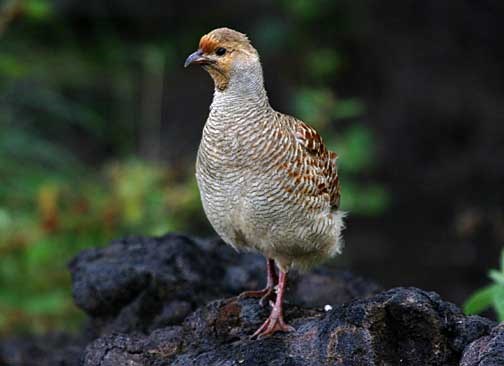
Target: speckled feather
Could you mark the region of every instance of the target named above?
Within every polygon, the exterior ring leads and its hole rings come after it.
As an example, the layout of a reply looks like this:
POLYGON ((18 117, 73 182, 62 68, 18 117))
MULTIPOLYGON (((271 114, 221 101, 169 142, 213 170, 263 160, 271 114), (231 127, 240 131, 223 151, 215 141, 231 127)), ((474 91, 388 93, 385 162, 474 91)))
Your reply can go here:
POLYGON ((253 249, 276 261, 284 271, 292 266, 306 268, 340 252, 342 245, 343 213, 339 211, 340 189, 336 162, 337 154, 327 150, 320 135, 311 127, 296 118, 275 111, 270 105, 264 88, 262 70, 257 53, 243 34, 223 28, 201 38, 200 47, 205 53, 211 53, 217 47, 226 47, 231 50, 229 58, 222 60, 222 64, 207 69, 216 82, 216 87, 210 113, 204 128, 196 165, 196 175, 205 212, 216 232, 228 243, 238 249, 253 249), (225 88, 217 87, 222 77, 226 77, 225 88))

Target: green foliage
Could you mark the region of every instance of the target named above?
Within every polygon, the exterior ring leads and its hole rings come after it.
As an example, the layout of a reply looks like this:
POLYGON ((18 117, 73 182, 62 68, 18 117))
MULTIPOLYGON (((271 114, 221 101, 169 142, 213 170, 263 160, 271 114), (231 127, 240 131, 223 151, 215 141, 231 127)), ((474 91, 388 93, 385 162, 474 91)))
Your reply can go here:
POLYGON ((501 257, 500 270, 489 270, 489 278, 492 279, 494 283, 478 290, 466 301, 463 307, 466 314, 478 314, 490 308, 494 309, 500 322, 504 320, 504 248, 501 253, 501 257))
POLYGON ((63 174, 59 177, 49 176, 44 179, 39 176, 30 176, 30 172, 22 171, 22 181, 29 190, 12 193, 16 195, 0 202, 0 227, 8 229, 0 231, 0 254, 3 262, 0 268, 0 330, 27 329, 42 331, 56 327, 76 327, 80 318, 71 301, 70 282, 66 264, 77 252, 88 246, 99 246, 118 236, 133 234, 160 235, 170 231, 187 229, 190 216, 195 222, 202 214, 197 189, 193 180, 181 179, 162 167, 155 164, 133 160, 126 160, 105 165, 104 169, 96 176, 83 176, 75 177, 63 174))
POLYGON ((12 1, 20 6, 22 15, 16 22, 17 30, 8 29, 1 35, 2 51, 0 55, 0 333, 24 330, 42 332, 56 328, 72 329, 78 326, 82 316, 72 301, 67 263, 76 253, 87 247, 102 245, 116 237, 133 234, 160 235, 168 231, 188 229, 187 222, 204 222, 191 167, 174 171, 163 166, 129 158, 134 154, 137 127, 134 123, 135 109, 134 99, 138 86, 137 76, 144 72, 162 72, 163 67, 170 64, 173 51, 172 46, 164 40, 147 44, 121 41, 113 29, 102 28, 88 46, 81 46, 66 21, 56 17, 53 11, 53 2, 45 0, 12 1), (94 147, 104 147, 112 153, 113 162, 99 162, 97 169, 85 163, 79 155, 81 147, 90 148, 81 142, 83 138, 94 147), (50 45, 40 42, 44 36, 50 39, 50 45))
POLYGON ((11 55, 5 54, 0 55, 0 74, 8 77, 12 79, 21 77, 27 73, 27 67, 16 58, 11 55))
MULTIPOLYGON (((347 172, 353 173, 357 173, 371 167, 374 161, 375 153, 374 137, 369 128, 359 124, 353 124, 338 136, 334 144, 339 154, 346 158, 339 161, 339 166, 347 172)), ((333 142, 328 145, 333 145, 333 142)))
POLYGON ((319 80, 328 80, 328 78, 335 77, 342 66, 342 58, 341 54, 332 49, 323 48, 321 49, 317 49, 313 51, 308 55, 307 62, 308 70, 313 78, 319 80))
POLYGON ((24 10, 27 16, 35 20, 43 20, 47 18, 52 14, 52 10, 51 3, 46 0, 25 0, 23 3, 24 10))
POLYGON ((276 53, 281 45, 287 43, 289 35, 289 30, 285 23, 279 19, 274 17, 265 17, 258 22, 254 29, 254 38, 257 45, 261 50, 263 55, 276 53))
POLYGON ((300 18, 307 19, 313 19, 317 17, 321 12, 323 8, 322 3, 327 3, 327 0, 292 0, 284 2, 286 8, 294 15, 300 18))

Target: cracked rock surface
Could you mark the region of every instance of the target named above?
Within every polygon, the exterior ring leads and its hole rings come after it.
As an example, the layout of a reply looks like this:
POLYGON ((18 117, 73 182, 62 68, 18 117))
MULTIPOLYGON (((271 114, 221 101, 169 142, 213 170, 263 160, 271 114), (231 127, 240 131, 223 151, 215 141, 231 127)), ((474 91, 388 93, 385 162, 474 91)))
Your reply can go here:
POLYGON ((182 365, 359 365, 436 365, 491 366, 504 365, 504 328, 485 318, 477 316, 464 316, 458 307, 441 299, 437 294, 414 288, 395 288, 381 293, 377 285, 347 273, 322 268, 308 274, 291 276, 285 312, 286 319, 297 331, 252 341, 249 336, 267 317, 269 308, 259 306, 256 299, 239 300, 233 296, 244 290, 259 288, 265 283, 263 258, 250 253, 238 254, 217 240, 199 240, 176 234, 170 234, 160 238, 131 238, 115 241, 106 247, 83 251, 70 264, 75 302, 88 316, 89 320, 81 335, 50 335, 42 337, 0 339, 0 365, 114 366, 119 365, 141 366, 182 365))
POLYGON ((488 334, 493 322, 478 316, 466 317, 452 304, 442 301, 438 295, 413 288, 397 288, 376 295, 366 300, 355 300, 345 305, 336 306, 330 311, 289 306, 285 316, 296 329, 294 333, 282 334, 260 340, 251 340, 249 336, 267 315, 267 309, 261 308, 254 299, 240 300, 233 298, 211 302, 193 313, 179 326, 173 326, 159 329, 148 335, 113 335, 100 338, 86 348, 83 359, 83 366, 110 366, 119 364, 138 365, 247 365, 363 365, 458 365, 465 346, 470 342, 488 334))
POLYGON ((504 365, 504 322, 494 328, 489 335, 479 338, 470 344, 466 349, 464 353, 464 356, 460 364, 462 366, 472 366, 476 365, 481 366, 489 366, 504 365))

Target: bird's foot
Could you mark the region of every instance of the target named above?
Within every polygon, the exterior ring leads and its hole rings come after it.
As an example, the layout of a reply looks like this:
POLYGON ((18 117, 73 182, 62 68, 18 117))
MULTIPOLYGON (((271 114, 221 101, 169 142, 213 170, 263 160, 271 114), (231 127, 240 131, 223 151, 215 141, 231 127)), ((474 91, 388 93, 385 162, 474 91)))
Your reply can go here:
POLYGON ((263 306, 271 299, 275 292, 275 290, 274 286, 268 286, 262 290, 248 291, 243 292, 237 296, 238 299, 253 298, 260 298, 259 305, 263 306))
POLYGON ((277 332, 292 332, 296 329, 285 323, 282 316, 277 315, 272 313, 266 321, 262 324, 260 328, 255 331, 251 338, 257 337, 257 339, 261 339, 266 337, 272 335, 277 332))

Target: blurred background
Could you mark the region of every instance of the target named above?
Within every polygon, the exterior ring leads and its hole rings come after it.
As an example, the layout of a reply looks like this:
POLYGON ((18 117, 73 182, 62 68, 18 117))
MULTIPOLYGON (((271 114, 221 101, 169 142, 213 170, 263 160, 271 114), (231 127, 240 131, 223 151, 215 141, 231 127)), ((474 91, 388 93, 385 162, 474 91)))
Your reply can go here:
POLYGON ((318 129, 331 149, 338 151, 343 188, 342 205, 349 213, 345 253, 330 264, 370 278, 386 287, 415 286, 438 292, 446 299, 461 305, 476 289, 489 283, 486 271, 497 266, 504 242, 504 49, 502 45, 504 1, 424 1, 276 0, 243 1, 95 0, 1 0, 0 5, 0 333, 77 329, 82 316, 72 303, 67 261, 82 248, 105 245, 113 238, 129 235, 159 235, 174 230, 202 237, 215 235, 204 218, 194 178, 194 159, 213 91, 211 79, 199 68, 182 69, 185 58, 196 49, 200 36, 216 27, 227 26, 247 33, 261 54, 270 101, 275 108, 305 120, 318 129))

